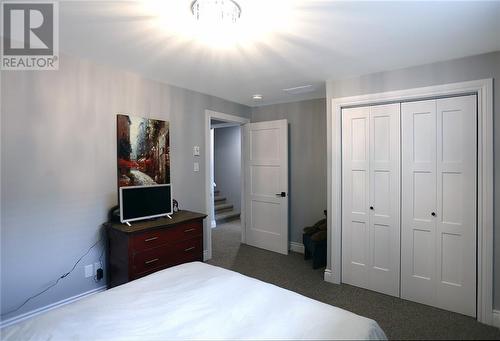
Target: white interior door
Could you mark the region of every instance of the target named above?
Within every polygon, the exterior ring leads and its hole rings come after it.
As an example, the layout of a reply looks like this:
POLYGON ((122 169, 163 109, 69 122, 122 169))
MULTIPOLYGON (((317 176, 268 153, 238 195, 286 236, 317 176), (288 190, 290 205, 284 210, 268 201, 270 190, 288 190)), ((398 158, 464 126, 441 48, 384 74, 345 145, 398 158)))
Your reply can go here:
POLYGON ((400 291, 400 177, 400 103, 386 105, 372 106, 370 110, 370 235, 370 254, 372 258, 370 272, 370 285, 373 290, 399 297, 400 291))
POLYGON ((434 99, 429 101, 402 103, 402 106, 402 228, 401 297, 410 300, 432 305, 435 300, 434 282, 436 277, 435 262, 436 258, 435 235, 435 221, 432 214, 436 209, 437 190, 436 161, 436 103, 434 99))
POLYGON ((346 109, 342 110, 342 149, 343 184, 342 251, 342 282, 395 296, 399 296, 400 240, 400 159, 400 103, 394 104, 346 109))
POLYGON ((369 122, 370 108, 366 107, 342 109, 342 214, 342 282, 356 286, 370 289, 369 280, 370 255, 369 248, 369 208, 370 204, 369 185, 369 153, 370 147, 369 130, 369 122))
POLYGON ((257 247, 284 254, 288 254, 288 133, 287 120, 279 120, 245 124, 245 131, 246 148, 245 157, 245 175, 246 197, 245 203, 246 235, 247 244, 257 247))
POLYGON ((402 238, 401 297, 407 299, 472 316, 476 316, 476 203, 477 127, 476 95, 408 103, 402 104, 402 197, 404 198, 402 208, 402 238))

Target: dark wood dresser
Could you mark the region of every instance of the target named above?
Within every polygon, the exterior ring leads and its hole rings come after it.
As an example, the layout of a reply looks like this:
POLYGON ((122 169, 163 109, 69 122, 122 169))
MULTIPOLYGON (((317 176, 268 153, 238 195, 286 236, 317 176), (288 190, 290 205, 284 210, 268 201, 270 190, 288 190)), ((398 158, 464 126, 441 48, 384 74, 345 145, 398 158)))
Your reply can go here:
POLYGON ((113 287, 144 276, 162 269, 192 261, 203 261, 203 220, 207 215, 184 210, 173 214, 171 219, 165 217, 147 221, 131 223, 132 226, 119 223, 104 223, 108 239, 108 287, 113 287))

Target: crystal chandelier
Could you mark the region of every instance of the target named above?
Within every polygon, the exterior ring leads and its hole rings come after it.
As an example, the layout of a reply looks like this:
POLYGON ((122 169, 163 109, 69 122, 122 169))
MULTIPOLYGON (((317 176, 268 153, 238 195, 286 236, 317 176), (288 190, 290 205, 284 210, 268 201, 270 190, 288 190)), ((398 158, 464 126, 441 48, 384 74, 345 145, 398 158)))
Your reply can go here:
POLYGON ((194 0, 191 5, 191 10, 193 15, 198 21, 211 24, 233 24, 237 22, 241 15, 241 9, 237 2, 230 0, 194 0))

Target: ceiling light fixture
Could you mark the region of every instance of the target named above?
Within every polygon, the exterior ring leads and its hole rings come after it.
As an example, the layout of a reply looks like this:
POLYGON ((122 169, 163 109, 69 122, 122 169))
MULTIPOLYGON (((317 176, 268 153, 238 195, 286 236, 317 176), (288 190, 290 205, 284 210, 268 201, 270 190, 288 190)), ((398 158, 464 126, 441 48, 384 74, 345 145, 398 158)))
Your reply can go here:
POLYGON ((238 3, 232 0, 194 0, 191 5, 191 11, 196 20, 207 23, 218 24, 234 24, 241 18, 241 8, 238 3))
POLYGON ((256 94, 252 96, 252 99, 255 101, 262 101, 263 99, 263 95, 259 94, 256 94))

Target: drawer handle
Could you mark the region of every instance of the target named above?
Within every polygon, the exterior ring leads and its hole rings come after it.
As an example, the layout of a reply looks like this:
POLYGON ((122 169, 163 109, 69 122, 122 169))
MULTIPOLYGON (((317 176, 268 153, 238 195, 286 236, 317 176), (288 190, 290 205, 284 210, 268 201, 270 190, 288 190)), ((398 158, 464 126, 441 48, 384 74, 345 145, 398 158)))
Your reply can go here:
POLYGON ((145 242, 150 242, 155 240, 159 238, 157 237, 153 237, 145 239, 145 242))
POLYGON ((158 261, 160 259, 156 258, 151 260, 145 261, 145 263, 146 265, 151 264, 158 261))
POLYGON ((193 246, 193 247, 188 248, 183 251, 188 252, 194 250, 196 247, 193 246))
POLYGON ((195 228, 191 228, 184 231, 186 233, 191 232, 197 230, 195 228))

